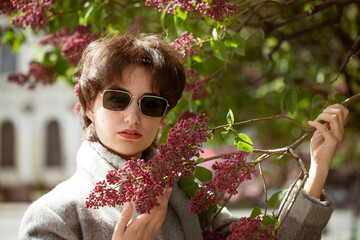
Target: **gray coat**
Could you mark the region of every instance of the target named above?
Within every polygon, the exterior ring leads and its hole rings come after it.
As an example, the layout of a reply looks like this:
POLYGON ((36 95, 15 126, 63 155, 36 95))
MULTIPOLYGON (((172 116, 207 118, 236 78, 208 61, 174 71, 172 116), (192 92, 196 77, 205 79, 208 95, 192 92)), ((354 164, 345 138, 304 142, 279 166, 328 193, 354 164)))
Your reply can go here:
MULTIPOLYGON (((61 183, 48 193, 30 205, 23 218, 19 232, 19 239, 67 239, 71 240, 82 239, 111 239, 114 227, 120 218, 123 206, 111 207, 104 207, 97 210, 85 208, 85 200, 96 183, 104 179, 109 170, 122 168, 125 161, 118 156, 108 151, 99 143, 84 141, 79 149, 77 157, 77 170, 71 178, 61 183)), ((333 210, 333 203, 327 195, 323 195, 324 201, 317 200, 301 192, 294 206, 279 232, 278 239, 320 239, 322 230, 328 221, 333 210)), ((157 239, 192 240, 202 239, 202 230, 197 215, 190 213, 189 208, 190 201, 178 185, 175 185, 170 198, 166 217, 159 235, 157 239)), ((223 232, 228 230, 228 225, 236 220, 225 208, 214 223, 213 227, 223 232)), ((148 154, 147 159, 152 158, 157 151, 153 151, 148 154)), ((133 218, 137 216, 134 210, 133 218)))

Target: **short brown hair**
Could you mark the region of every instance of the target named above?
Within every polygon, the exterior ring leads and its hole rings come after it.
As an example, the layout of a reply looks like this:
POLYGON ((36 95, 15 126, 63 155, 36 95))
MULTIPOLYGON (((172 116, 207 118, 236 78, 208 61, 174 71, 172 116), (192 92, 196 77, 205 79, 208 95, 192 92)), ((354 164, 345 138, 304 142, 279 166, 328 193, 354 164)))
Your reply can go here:
POLYGON ((130 65, 140 65, 145 67, 151 75, 151 84, 154 91, 162 97, 168 100, 169 105, 168 111, 176 105, 181 96, 185 86, 185 74, 183 57, 179 52, 158 36, 154 35, 140 36, 125 34, 126 35, 109 36, 95 41, 88 45, 84 51, 79 65, 81 74, 80 79, 79 98, 82 109, 80 113, 83 131, 91 125, 91 120, 86 116, 85 111, 87 104, 91 104, 94 100, 99 92, 109 85, 113 85, 114 81, 122 81, 121 76, 125 68, 130 65))

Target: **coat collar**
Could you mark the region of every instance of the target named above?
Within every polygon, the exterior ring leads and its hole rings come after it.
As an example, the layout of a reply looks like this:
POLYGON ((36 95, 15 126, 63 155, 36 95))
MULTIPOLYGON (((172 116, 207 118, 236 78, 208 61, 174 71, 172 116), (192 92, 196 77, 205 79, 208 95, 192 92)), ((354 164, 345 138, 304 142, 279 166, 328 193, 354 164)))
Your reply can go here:
MULTIPOLYGON (((118 155, 110 151, 99 142, 93 142, 86 140, 84 140, 81 145, 79 150, 77 154, 77 166, 78 171, 84 171, 90 174, 91 178, 98 182, 104 180, 109 170, 120 169, 124 167, 126 160, 122 158, 118 155)), ((145 151, 146 153, 143 160, 149 160, 157 154, 157 149, 151 147, 145 151)))

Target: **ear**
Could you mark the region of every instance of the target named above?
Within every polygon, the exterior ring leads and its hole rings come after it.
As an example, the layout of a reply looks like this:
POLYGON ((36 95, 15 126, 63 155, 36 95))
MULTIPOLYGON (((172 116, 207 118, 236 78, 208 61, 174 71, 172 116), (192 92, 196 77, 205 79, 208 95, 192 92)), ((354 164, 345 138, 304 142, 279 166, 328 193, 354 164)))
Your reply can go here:
POLYGON ((91 104, 87 103, 86 106, 86 108, 85 113, 88 118, 93 122, 94 121, 94 117, 93 106, 91 104))

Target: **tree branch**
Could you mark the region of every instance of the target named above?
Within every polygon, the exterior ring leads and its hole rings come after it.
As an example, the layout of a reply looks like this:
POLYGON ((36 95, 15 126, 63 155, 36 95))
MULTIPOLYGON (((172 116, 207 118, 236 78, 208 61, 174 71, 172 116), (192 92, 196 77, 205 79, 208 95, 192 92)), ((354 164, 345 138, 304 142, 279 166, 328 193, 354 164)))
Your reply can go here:
POLYGON ((290 23, 295 22, 301 19, 312 15, 325 9, 333 6, 333 5, 349 3, 349 2, 353 2, 353 0, 328 0, 330 1, 325 1, 324 3, 311 7, 310 9, 306 11, 291 17, 278 23, 274 24, 270 24, 270 31, 281 27, 285 25, 290 23))
POLYGON ((334 83, 338 78, 339 76, 339 74, 343 73, 346 67, 346 66, 350 60, 352 56, 356 55, 359 50, 360 52, 360 34, 353 44, 350 49, 345 56, 344 60, 340 67, 338 71, 339 72, 334 80, 331 81, 330 84, 334 83))
MULTIPOLYGON (((231 124, 232 126, 235 126, 249 123, 266 120, 275 119, 283 119, 288 120, 292 122, 298 126, 304 131, 308 130, 298 122, 286 116, 280 115, 276 115, 276 116, 260 118, 248 120, 240 122, 238 122, 231 124)), ((211 129, 213 133, 217 130, 223 128, 229 127, 230 125, 230 124, 225 124, 227 125, 222 125, 211 129)))

